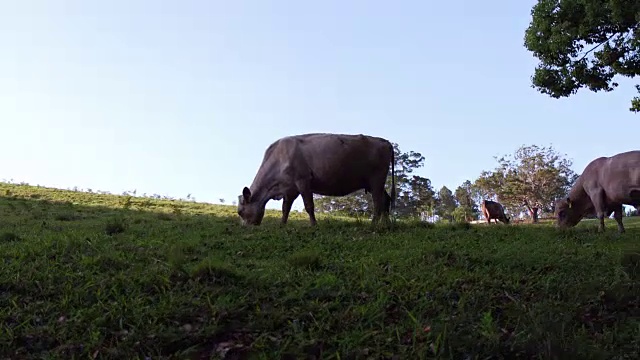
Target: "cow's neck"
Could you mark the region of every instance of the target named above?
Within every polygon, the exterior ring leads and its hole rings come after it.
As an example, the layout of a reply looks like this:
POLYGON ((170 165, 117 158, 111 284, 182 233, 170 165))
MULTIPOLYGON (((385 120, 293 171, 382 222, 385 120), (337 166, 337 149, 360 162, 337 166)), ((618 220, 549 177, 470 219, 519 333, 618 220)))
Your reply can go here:
POLYGON ((250 187, 252 195, 252 202, 258 202, 264 207, 268 201, 274 198, 278 198, 280 196, 279 192, 278 179, 274 171, 264 171, 260 170, 250 187))
POLYGON ((584 189, 582 182, 582 178, 578 178, 575 184, 569 193, 569 197, 572 203, 572 207, 574 207, 580 211, 578 212, 584 213, 589 210, 590 207, 592 207, 591 199, 590 198, 584 189))

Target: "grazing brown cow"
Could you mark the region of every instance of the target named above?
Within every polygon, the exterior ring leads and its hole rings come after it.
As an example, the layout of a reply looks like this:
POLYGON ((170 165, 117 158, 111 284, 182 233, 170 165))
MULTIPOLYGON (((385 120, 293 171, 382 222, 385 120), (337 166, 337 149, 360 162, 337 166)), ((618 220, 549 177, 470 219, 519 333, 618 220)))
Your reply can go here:
POLYGON ((640 205, 640 150, 620 153, 610 157, 599 157, 590 162, 576 181, 567 198, 557 201, 555 205, 555 214, 557 218, 557 225, 562 228, 576 226, 584 216, 594 212, 599 220, 599 231, 604 231, 604 218, 613 212, 620 233, 626 232, 622 223, 623 209, 623 204, 635 206, 640 205))
POLYGON ((482 212, 488 223, 490 223, 493 218, 497 224, 498 220, 499 220, 506 224, 509 224, 510 218, 505 215, 503 206, 499 203, 494 201, 488 200, 484 200, 481 205, 482 212))
POLYGON ((392 144, 384 138, 361 135, 315 133, 284 137, 271 144, 265 152, 262 163, 250 187, 244 187, 238 202, 238 212, 244 224, 259 225, 264 217, 266 203, 272 199, 283 199, 281 223, 286 224, 293 201, 301 195, 312 225, 316 225, 314 210, 313 193, 328 196, 344 196, 361 189, 372 194, 374 209, 373 222, 377 222, 383 213, 388 218, 391 203, 395 203, 394 152, 392 144), (391 197, 384 188, 391 162, 392 180, 391 197))

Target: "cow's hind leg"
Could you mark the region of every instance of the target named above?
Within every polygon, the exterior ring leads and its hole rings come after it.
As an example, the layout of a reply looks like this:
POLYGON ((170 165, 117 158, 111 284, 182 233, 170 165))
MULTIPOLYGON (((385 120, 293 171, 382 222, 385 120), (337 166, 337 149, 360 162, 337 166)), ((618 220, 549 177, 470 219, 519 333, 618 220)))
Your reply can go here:
POLYGON ((386 190, 383 190, 383 194, 382 207, 380 211, 378 213, 380 214, 378 219, 379 221, 381 217, 383 219, 387 222, 390 222, 390 218, 391 204, 392 200, 390 195, 388 194, 386 190))
POLYGON ((388 216, 388 211, 385 211, 387 206, 387 199, 390 199, 390 196, 386 192, 383 186, 373 187, 371 193, 374 205, 374 207, 372 223, 376 223, 379 221, 383 213, 388 216))
POLYGON ((384 196, 385 202, 384 200, 383 214, 387 215, 387 217, 390 213, 391 204, 392 200, 390 195, 388 194, 386 190, 384 192, 384 196))
POLYGON ((372 196, 374 205, 372 223, 377 223, 380 219, 382 213, 383 201, 383 197, 381 193, 377 191, 373 192, 372 191, 372 196))
POLYGON ((364 188, 368 189, 371 194, 371 197, 373 201, 373 219, 370 221, 373 223, 377 223, 380 219, 383 213, 388 216, 385 218, 388 220, 389 207, 391 206, 391 197, 384 188, 384 184, 387 178, 387 173, 386 171, 383 173, 376 174, 373 178, 369 179, 368 184, 365 185, 364 188))

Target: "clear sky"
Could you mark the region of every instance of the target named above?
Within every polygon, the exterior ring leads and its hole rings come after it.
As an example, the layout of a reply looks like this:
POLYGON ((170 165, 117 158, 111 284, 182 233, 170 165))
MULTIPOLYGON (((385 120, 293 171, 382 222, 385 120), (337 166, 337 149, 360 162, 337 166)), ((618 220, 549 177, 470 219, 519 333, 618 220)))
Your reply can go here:
MULTIPOLYGON (((522 144, 552 145, 573 160, 577 173, 593 158, 637 148, 640 117, 628 111, 635 89, 627 80, 613 93, 580 92, 576 97, 555 100, 529 87, 536 60, 522 45, 534 0, 469 2, 328 0, 322 2, 261 0, 207 1, 95 1, 7 0, 0 2, 0 178, 48 186, 90 188, 118 193, 127 190, 181 197, 191 194, 199 201, 216 202, 222 197, 230 204, 253 179, 268 145, 282 136, 311 132, 360 133, 384 137, 399 144, 402 151, 416 150, 426 157, 425 166, 416 173, 431 179, 435 189, 445 185, 453 190, 466 179, 474 180, 482 170, 495 168, 494 156, 513 152, 522 144)), ((271 201, 267 207, 279 208, 281 202, 271 201)), ((301 209, 300 197, 293 206, 301 209)))

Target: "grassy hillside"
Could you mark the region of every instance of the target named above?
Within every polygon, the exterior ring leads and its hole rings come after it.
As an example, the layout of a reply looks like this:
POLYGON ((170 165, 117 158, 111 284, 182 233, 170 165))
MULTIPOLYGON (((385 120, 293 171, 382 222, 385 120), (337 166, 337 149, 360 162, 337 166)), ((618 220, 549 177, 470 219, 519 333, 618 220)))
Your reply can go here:
POLYGON ((637 218, 624 218, 628 232, 620 237, 615 231, 615 221, 607 220, 608 232, 596 234, 594 222, 584 222, 571 231, 559 231, 548 225, 471 225, 437 226, 402 222, 393 230, 372 229, 368 223, 319 216, 319 227, 310 228, 306 214, 294 214, 288 227, 278 226, 279 212, 271 212, 261 228, 241 228, 234 207, 75 192, 0 183, 0 356, 13 359, 41 358, 152 359, 164 358, 347 359, 420 359, 425 358, 484 359, 497 354, 510 358, 551 358, 612 359, 635 358, 640 351, 640 223, 637 218))

